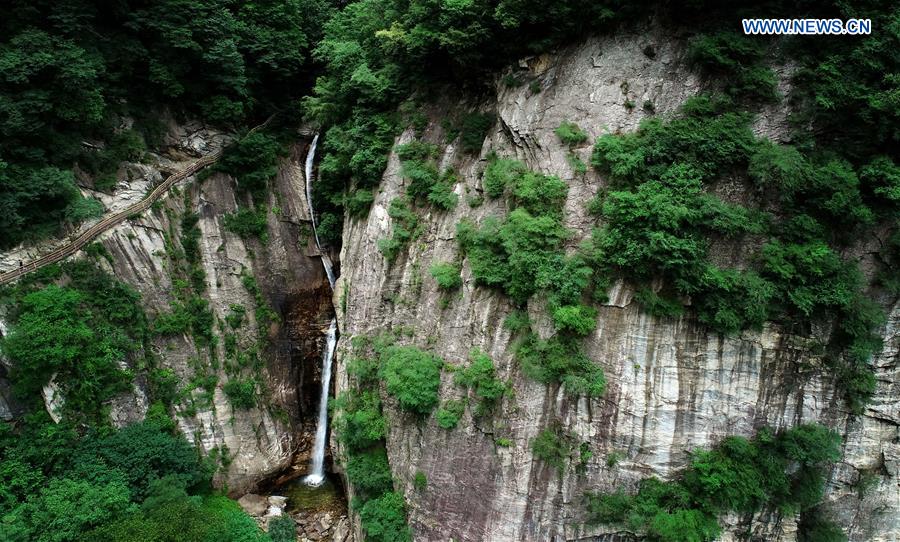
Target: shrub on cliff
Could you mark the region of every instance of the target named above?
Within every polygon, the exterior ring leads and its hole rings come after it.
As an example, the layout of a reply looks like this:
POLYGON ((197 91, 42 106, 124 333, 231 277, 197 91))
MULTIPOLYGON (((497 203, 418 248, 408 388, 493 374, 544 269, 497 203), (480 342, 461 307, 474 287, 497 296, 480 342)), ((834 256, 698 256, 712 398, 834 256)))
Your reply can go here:
POLYGON ((588 137, 587 135, 576 123, 568 121, 563 121, 555 131, 556 134, 563 143, 570 147, 574 147, 587 141, 588 137))
POLYGON ((401 408, 418 415, 428 415, 438 403, 438 391, 440 384, 440 376, 443 360, 414 346, 390 347, 383 356, 380 374, 385 383, 388 392, 397 399, 401 408))
POLYGON ((513 186, 520 175, 527 171, 525 164, 518 160, 496 157, 496 155, 492 155, 483 175, 483 184, 485 193, 492 198, 501 197, 508 186, 513 186))
POLYGON ((228 380, 223 386, 223 390, 233 408, 246 410, 256 406, 257 397, 256 382, 252 379, 243 379, 234 377, 228 380))
POLYGON ((728 437, 712 449, 693 453, 690 465, 669 483, 650 477, 641 481, 636 494, 628 495, 621 492, 605 494, 587 493, 586 501, 590 523, 620 524, 637 533, 645 533, 656 540, 674 542, 684 540, 711 541, 721 532, 715 516, 727 512, 754 513, 766 506, 790 514, 810 510, 820 501, 824 493, 825 475, 830 464, 840 458, 840 438, 836 433, 818 425, 812 424, 799 426, 776 433, 765 427, 751 440, 741 437, 728 437))
POLYGON ((382 447, 365 452, 354 453, 350 456, 346 464, 346 471, 348 479, 353 486, 354 492, 364 501, 372 499, 393 490, 393 480, 386 452, 382 447))
POLYGON ((555 468, 561 476, 564 472, 570 456, 574 449, 574 446, 571 435, 565 432, 559 424, 554 425, 541 431, 531 442, 531 448, 535 457, 555 468))
POLYGON ((224 225, 226 230, 236 234, 243 239, 257 238, 265 244, 268 240, 268 234, 267 213, 265 208, 260 207, 256 209, 243 208, 233 213, 228 213, 224 215, 224 225))
POLYGON ((553 317, 554 325, 559 332, 570 333, 579 336, 584 336, 589 334, 596 328, 597 310, 591 307, 580 305, 564 305, 557 308, 553 311, 553 317))
POLYGON ((458 424, 460 419, 464 412, 465 408, 465 402, 458 400, 450 400, 445 402, 436 414, 436 418, 438 425, 444 429, 451 430, 455 428, 458 424))
POLYGON ((476 415, 481 415, 489 413, 507 391, 507 384, 497 378, 494 364, 491 358, 475 348, 470 355, 471 361, 468 366, 458 370, 455 376, 455 383, 471 390, 480 401, 476 409, 476 415))
POLYGON ((229 145, 224 151, 222 157, 213 168, 236 177, 238 190, 243 193, 250 193, 257 204, 264 204, 266 191, 271 181, 277 172, 278 159, 283 150, 279 142, 271 135, 258 131, 239 139, 229 145))
POLYGON ((340 441, 352 451, 363 450, 375 445, 385 437, 387 428, 386 421, 381 412, 381 401, 376 391, 366 390, 351 395, 342 394, 333 401, 332 405, 335 415, 333 422, 334 429, 340 441))
POLYGON ((481 150, 483 143, 488 131, 494 123, 496 115, 476 112, 466 115, 463 120, 462 124, 460 141, 461 141, 463 150, 472 153, 476 153, 481 150))
POLYGON ((554 382, 563 384, 567 392, 573 395, 586 395, 590 397, 602 396, 606 383, 602 368, 588 357, 582 350, 577 338, 554 336, 547 340, 542 340, 532 333, 527 336, 516 349, 516 358, 526 375, 541 382, 548 383, 554 382))
POLYGON ((419 235, 420 231, 418 217, 410 207, 410 203, 407 198, 394 198, 389 206, 388 213, 393 220, 393 227, 391 237, 377 240, 378 249, 388 261, 393 261, 408 244, 419 235))
POLYGON ((451 263, 443 262, 434 265, 430 269, 430 273, 435 280, 439 288, 443 290, 453 290, 461 286, 462 282, 460 275, 460 269, 458 265, 451 263))
POLYGON ((366 540, 374 542, 409 542, 412 538, 407 522, 404 496, 398 492, 389 492, 375 499, 369 500, 358 509, 362 526, 366 534, 366 540))
POLYGON ((12 363, 11 375, 14 388, 21 397, 34 399, 54 375, 64 398, 63 415, 99 421, 104 417, 103 404, 117 393, 130 389, 131 369, 120 366, 136 354, 147 331, 146 318, 140 306, 140 297, 134 290, 120 283, 87 260, 48 267, 26 278, 8 291, 16 306, 8 333, 0 341, 0 350, 12 363))

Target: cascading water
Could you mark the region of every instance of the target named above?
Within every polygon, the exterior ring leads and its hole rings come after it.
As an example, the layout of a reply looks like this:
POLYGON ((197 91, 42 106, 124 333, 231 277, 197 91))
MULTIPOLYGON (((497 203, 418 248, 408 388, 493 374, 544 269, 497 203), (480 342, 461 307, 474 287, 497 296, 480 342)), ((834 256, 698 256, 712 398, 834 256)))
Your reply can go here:
POLYGON ((322 263, 330 285, 334 290, 335 280, 332 264, 327 254, 321 250, 320 240, 318 238, 312 198, 313 166, 319 134, 316 134, 311 143, 306 158, 305 166, 306 188, 307 201, 311 220, 313 228, 316 245, 321 255, 322 263))
POLYGON ((327 432, 327 407, 328 403, 333 355, 336 347, 336 320, 332 318, 326 336, 326 345, 323 357, 322 387, 313 454, 310 467, 310 474, 305 477, 305 484, 318 487, 324 480, 324 456, 327 432))
MULTIPOLYGON (((328 404, 333 357, 336 345, 337 326, 336 319, 332 318, 326 334, 326 344, 322 357, 323 368, 322 373, 322 385, 316 432, 309 474, 305 477, 304 482, 311 486, 318 486, 322 484, 325 478, 324 469, 324 460, 327 432, 327 420, 328 404)), ((315 216, 312 200, 312 190, 313 170, 318 134, 315 134, 306 157, 305 168, 307 201, 317 247, 321 255, 322 263, 330 285, 333 291, 335 284, 335 280, 331 261, 327 254, 322 250, 316 229, 315 216)))

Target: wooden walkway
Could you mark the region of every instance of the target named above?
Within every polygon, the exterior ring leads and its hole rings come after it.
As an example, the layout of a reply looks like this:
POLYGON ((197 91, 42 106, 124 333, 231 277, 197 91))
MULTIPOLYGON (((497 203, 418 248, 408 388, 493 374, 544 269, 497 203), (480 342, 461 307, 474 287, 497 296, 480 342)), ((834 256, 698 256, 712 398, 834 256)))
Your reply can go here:
POLYGON ((91 227, 80 234, 72 241, 35 260, 25 263, 20 267, 0 275, 0 285, 6 284, 15 280, 28 273, 62 260, 74 254, 83 248, 102 233, 122 223, 130 216, 143 213, 154 203, 158 200, 176 183, 194 174, 200 170, 214 163, 221 157, 222 151, 220 150, 199 159, 184 169, 171 175, 150 192, 144 199, 120 211, 107 216, 91 227))
MULTIPOLYGON (((62 260, 78 252, 99 235, 123 222, 130 216, 143 213, 154 203, 162 197, 173 185, 206 167, 215 163, 223 154, 221 149, 199 159, 184 169, 171 175, 150 192, 144 199, 116 213, 106 216, 99 222, 77 236, 74 240, 35 260, 25 263, 20 267, 0 275, 0 286, 18 279, 28 273, 62 260)), ((244 137, 264 128, 276 115, 272 115, 266 121, 250 130, 244 137)))

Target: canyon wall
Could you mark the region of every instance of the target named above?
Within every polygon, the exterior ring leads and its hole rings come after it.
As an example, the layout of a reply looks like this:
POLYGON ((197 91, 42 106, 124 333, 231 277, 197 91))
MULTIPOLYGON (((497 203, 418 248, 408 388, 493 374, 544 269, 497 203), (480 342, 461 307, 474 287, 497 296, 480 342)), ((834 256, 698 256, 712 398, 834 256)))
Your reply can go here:
MULTIPOLYGON (((578 175, 567 158, 569 150, 553 133, 563 120, 576 122, 591 138, 573 152, 589 164, 592 140, 601 134, 633 131, 648 114, 667 115, 707 85, 686 68, 684 43, 676 37, 653 28, 645 32, 591 40, 555 55, 522 60, 517 75, 533 83, 508 86, 499 81, 495 104, 467 104, 497 110, 498 121, 477 157, 445 142, 441 120, 454 106, 434 103, 423 139, 442 145, 441 166, 456 169, 460 204, 449 213, 429 207, 419 219, 425 230, 393 263, 385 260, 375 243, 391 235, 390 202, 405 192, 398 157, 393 154, 368 218, 345 222, 341 277, 335 295, 341 330, 336 385, 338 394, 349 386, 346 369, 351 337, 393 331, 403 342, 430 349, 450 363, 465 364, 472 347, 491 355, 501 377, 508 379, 513 388, 493 417, 473 420, 470 407, 454 431, 441 429, 433 416, 420 421, 401 411, 389 396, 386 403, 389 426, 387 445, 392 469, 406 495, 415 540, 628 540, 610 529, 584 527, 582 496, 586 490, 633 490, 640 479, 650 476, 667 477, 686 464, 690 450, 715 444, 728 435, 750 436, 763 425, 780 428, 817 420, 843 434, 843 457, 830 474, 825 507, 854 541, 900 539, 900 490, 898 486, 900 402, 897 389, 900 307, 895 300, 881 299, 890 317, 884 330, 885 348, 874 362, 878 383, 874 399, 862 416, 850 416, 832 382, 822 377, 821 360, 807 354, 803 340, 771 327, 725 339, 686 316, 675 319, 655 318, 641 312, 627 287, 616 283, 600 313, 596 330, 584 341, 588 356, 604 368, 608 385, 602 399, 571 398, 557 385, 543 385, 527 378, 514 362, 511 333, 500 324, 514 308, 503 293, 477 286, 466 263, 462 269, 463 286, 456 294, 442 294, 428 272, 431 265, 459 258, 455 226, 464 216, 476 221, 506 212, 505 201, 487 199, 480 206, 468 206, 467 199, 482 195, 481 174, 489 152, 520 159, 534 171, 557 175, 569 184, 564 223, 575 232, 570 249, 590 234, 596 219, 587 215, 586 204, 607 181, 593 171, 578 175), (529 442, 554 420, 588 444, 592 457, 580 469, 570 468, 562 475, 534 457, 529 442), (857 490, 862 473, 875 473, 875 484, 863 493, 857 490), (417 490, 413 482, 416 472, 425 473, 428 487, 417 490)), ((794 540, 796 518, 728 517, 723 540, 794 540)), ((760 111, 753 130, 778 141, 788 133, 785 107, 779 104, 760 111)), ((717 262, 741 265, 749 247, 714 244, 712 258, 717 262)), ((530 317, 544 337, 553 331, 539 298, 529 302, 530 317)), ((463 397, 450 372, 444 371, 440 391, 441 401, 463 397)), ((715 190, 725 199, 738 202, 747 197, 739 183, 724 183, 715 190)), ((860 257, 864 271, 872 269, 868 247, 861 245, 845 256, 860 257)), ((415 138, 410 128, 397 139, 399 145, 415 138)), ((790 67, 779 67, 784 92, 790 67)))
MULTIPOLYGON (((104 233, 98 240, 106 250, 106 257, 97 258, 98 265, 141 293, 143 307, 151 319, 170 311, 186 279, 172 272, 184 261, 181 220, 187 210, 199 214, 199 265, 205 273, 205 291, 199 294, 213 315, 213 342, 200 345, 193 334, 153 335, 150 343, 155 369, 137 372, 133 392, 115 398, 109 403, 112 422, 118 426, 143 419, 148 407, 148 388, 154 372, 174 374, 178 397, 170 414, 186 437, 221 460, 216 483, 237 495, 255 489, 259 482, 288 468, 295 457, 311 446, 319 394, 319 359, 323 330, 330 312, 330 291, 314 241, 306 202, 303 166, 307 143, 300 135, 280 163, 268 203, 268 240, 244 239, 224 228, 224 215, 250 203, 238 194, 236 180, 222 173, 202 173, 180 183, 150 210, 104 233), (230 376, 257 380, 255 407, 234 409, 223 390, 230 376), (225 321, 237 304, 244 308, 243 322, 234 330, 225 321), (270 307, 276 316, 268 322, 258 322, 256 312, 262 303, 270 307), (249 362, 237 371, 225 369, 239 353, 249 362), (258 297, 245 284, 245 276, 254 278, 262 297, 258 297)), ((85 189, 85 194, 99 198, 109 210, 119 210, 135 202, 164 177, 225 144, 229 138, 202 125, 170 123, 166 144, 159 154, 149 154, 142 163, 124 164, 119 171, 119 185, 112 196, 85 189)), ((0 262, 4 271, 47 251, 65 241, 59 240, 0 254, 0 262)), ((5 398, 0 414, 13 409, 15 402, 0 384, 0 396, 5 398)))

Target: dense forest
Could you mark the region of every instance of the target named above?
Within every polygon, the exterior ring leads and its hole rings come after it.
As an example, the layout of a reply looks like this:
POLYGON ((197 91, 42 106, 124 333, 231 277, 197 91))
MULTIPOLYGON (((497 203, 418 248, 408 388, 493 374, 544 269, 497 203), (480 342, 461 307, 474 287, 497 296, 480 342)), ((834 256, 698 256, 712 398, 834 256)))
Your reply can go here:
MULTIPOLYGON (((320 182, 315 186, 322 241, 339 247, 343 224, 367 216, 392 150, 401 161, 408 188, 390 207, 393 235, 378 242, 389 262, 409 247, 421 209, 450 210, 458 204, 448 173, 437 170, 437 148, 419 140, 394 149, 395 136, 428 121, 420 111, 431 96, 484 98, 501 85, 523 84, 498 74, 521 57, 559 50, 584 37, 655 21, 687 30, 690 67, 711 83, 669 118, 648 117, 633 134, 607 134, 595 141, 590 166, 610 183, 588 206, 596 224, 589 243, 567 252, 563 213, 567 184, 508 157, 488 156, 483 174, 486 199, 507 198, 510 212, 483 223, 459 222, 456 239, 478 285, 501 292, 521 310, 503 324, 517 335, 515 359, 530 379, 563 385, 574 396, 601 397, 607 385, 602 370, 583 352, 582 339, 596 327, 597 309, 612 282, 622 277, 634 284, 643 311, 663 317, 690 313, 715 332, 729 337, 772 321, 803 337, 825 325, 829 338, 811 346, 840 386, 849 411, 862 413, 876 385, 869 361, 882 345, 877 331, 885 319, 874 293, 900 294, 900 5, 884 1, 685 3, 616 0, 540 2, 532 0, 118 0, 10 1, 0 23, 0 250, 60 236, 105 212, 99 200, 82 196, 82 187, 113 193, 118 166, 162 145, 166 118, 202 120, 239 136, 216 168, 242 178, 240 189, 257 202, 266 196, 283 144, 300 124, 313 125, 323 134, 320 182), (762 12, 768 17, 867 17, 878 31, 869 36, 835 39, 746 37, 732 22, 762 12), (755 136, 749 125, 758 107, 782 99, 793 110, 790 146, 755 136), (710 239, 737 239, 748 235, 764 240, 747 269, 720 268, 709 258, 710 239), (751 208, 724 202, 707 190, 715 179, 739 175, 759 192, 761 204, 751 208), (855 261, 842 254, 874 230, 888 232, 871 285, 855 261), (541 339, 524 312, 536 294, 544 298, 556 334, 541 339), (790 95, 779 94, 773 63, 795 65, 790 95), (242 138, 248 129, 275 114, 270 130, 242 138)), ((226 457, 203 458, 177 430, 170 416, 171 393, 148 345, 151 335, 176 331, 208 336, 212 321, 200 298, 194 217, 182 225, 188 236, 180 312, 150 321, 137 293, 87 260, 52 267, 0 292, 12 325, 0 348, 12 362, 15 393, 31 408, 24 420, 0 424, 0 541, 288 541, 277 528, 267 535, 210 481, 226 457), (110 425, 103 403, 130 386, 137 373, 151 380, 148 420, 119 429, 110 425), (43 411, 40 392, 55 374, 67 401, 62 423, 54 423, 43 411)), ((716 519, 726 513, 773 509, 802 515, 803 540, 843 540, 840 530, 815 512, 824 491, 825 466, 840 458, 838 435, 816 424, 778 432, 763 429, 754 439, 731 438, 710 450, 698 451, 675 481, 647 478, 636 493, 585 494, 587 522, 627 526, 655 541, 711 540, 721 532, 716 519)), ((404 495, 393 486, 384 443, 386 427, 379 386, 413 417, 436 413, 441 426, 455 427, 459 409, 437 403, 443 361, 428 352, 382 339, 360 340, 351 369, 356 395, 338 398, 335 432, 348 453, 347 475, 358 491, 354 506, 369 541, 409 541, 404 495)), ((456 384, 472 389, 484 414, 507 392, 488 356, 476 351, 470 368, 456 374, 456 384)), ((495 117, 477 109, 452 120, 452 132, 466 152, 477 153, 495 117)), ((228 217, 228 228, 241 236, 265 238, 265 217, 248 210, 228 217)), ((536 455, 552 464, 569 445, 564 432, 547 430, 532 445, 536 455)), ((443 292, 460 288, 460 262, 446 262, 429 270, 443 292)), ((556 134, 572 147, 588 140, 581 126, 563 123, 556 134)))

